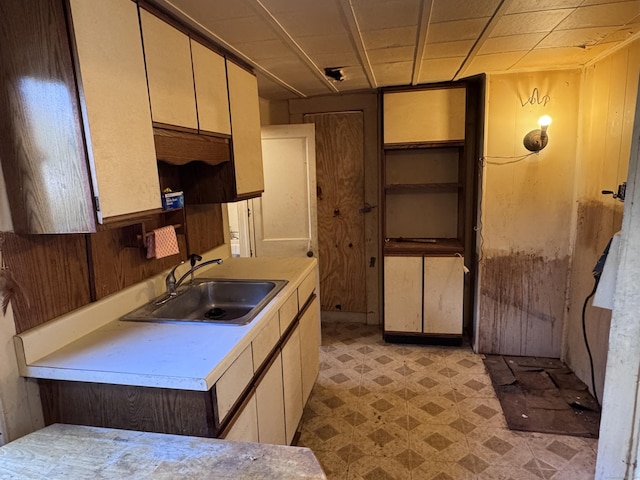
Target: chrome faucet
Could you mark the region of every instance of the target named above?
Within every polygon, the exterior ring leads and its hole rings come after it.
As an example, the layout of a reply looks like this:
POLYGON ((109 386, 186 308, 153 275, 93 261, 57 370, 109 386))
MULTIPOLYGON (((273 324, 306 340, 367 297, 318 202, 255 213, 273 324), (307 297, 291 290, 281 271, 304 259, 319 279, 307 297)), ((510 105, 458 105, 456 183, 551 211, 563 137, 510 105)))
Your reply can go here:
POLYGON ((185 259, 173 267, 165 280, 167 294, 169 297, 173 297, 177 295, 177 290, 185 279, 190 275, 190 285, 193 285, 194 281, 194 277, 193 276, 194 272, 203 267, 215 263, 220 264, 224 263, 222 259, 213 259, 196 265, 197 262, 202 260, 201 256, 197 254, 190 254, 190 264, 191 268, 182 276, 176 281, 175 273, 178 267, 179 267, 187 261, 185 259))

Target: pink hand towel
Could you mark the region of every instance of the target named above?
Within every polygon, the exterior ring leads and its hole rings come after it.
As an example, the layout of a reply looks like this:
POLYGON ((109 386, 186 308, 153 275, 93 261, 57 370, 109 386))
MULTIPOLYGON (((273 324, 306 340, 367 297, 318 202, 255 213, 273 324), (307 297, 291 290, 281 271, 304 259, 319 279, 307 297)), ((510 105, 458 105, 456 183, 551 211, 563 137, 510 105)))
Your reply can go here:
POLYGON ((147 258, 162 258, 180 253, 174 226, 168 226, 153 230, 152 234, 147 238, 147 258))

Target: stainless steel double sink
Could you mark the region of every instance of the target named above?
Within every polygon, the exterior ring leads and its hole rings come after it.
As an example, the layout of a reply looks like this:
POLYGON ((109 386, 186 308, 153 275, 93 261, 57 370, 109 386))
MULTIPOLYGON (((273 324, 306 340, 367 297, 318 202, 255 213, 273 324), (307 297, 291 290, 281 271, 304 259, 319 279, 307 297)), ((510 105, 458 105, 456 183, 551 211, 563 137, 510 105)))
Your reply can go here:
POLYGON ((120 320, 131 321, 158 322, 166 323, 181 322, 213 323, 232 325, 245 325, 252 321, 266 305, 277 295, 288 282, 284 280, 248 280, 226 279, 198 278, 192 284, 188 284, 177 291, 175 296, 162 296, 123 316, 120 320))

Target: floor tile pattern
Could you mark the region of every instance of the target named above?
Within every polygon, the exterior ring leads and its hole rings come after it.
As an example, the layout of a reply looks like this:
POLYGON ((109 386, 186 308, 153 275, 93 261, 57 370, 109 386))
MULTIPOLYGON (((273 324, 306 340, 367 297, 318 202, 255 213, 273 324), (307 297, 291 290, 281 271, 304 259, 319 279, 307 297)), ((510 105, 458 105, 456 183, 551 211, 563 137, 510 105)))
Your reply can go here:
POLYGON ((577 437, 509 431, 481 357, 465 347, 441 347, 385 344, 378 327, 335 322, 323 324, 320 374, 304 413, 298 445, 311 448, 323 466, 330 480, 581 480, 592 479, 594 475, 597 440, 577 437))

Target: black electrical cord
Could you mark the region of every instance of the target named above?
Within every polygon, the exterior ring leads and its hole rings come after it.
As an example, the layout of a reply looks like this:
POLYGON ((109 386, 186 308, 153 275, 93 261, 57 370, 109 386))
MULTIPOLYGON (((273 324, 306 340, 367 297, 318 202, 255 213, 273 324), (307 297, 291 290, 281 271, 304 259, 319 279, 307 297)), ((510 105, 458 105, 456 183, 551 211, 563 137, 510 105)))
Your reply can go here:
POLYGON ((594 295, 597 289, 598 283, 599 283, 600 275, 594 275, 594 286, 590 294, 586 298, 583 306, 582 313, 582 324, 583 334, 584 340, 588 355, 590 364, 591 380, 594 398, 595 398, 599 405, 600 403, 597 394, 596 389, 595 380, 593 359, 588 340, 587 336, 585 318, 586 314, 586 310, 588 302, 594 295))

